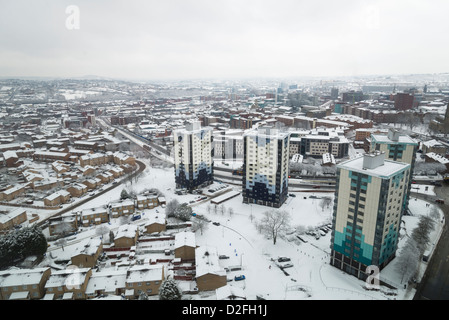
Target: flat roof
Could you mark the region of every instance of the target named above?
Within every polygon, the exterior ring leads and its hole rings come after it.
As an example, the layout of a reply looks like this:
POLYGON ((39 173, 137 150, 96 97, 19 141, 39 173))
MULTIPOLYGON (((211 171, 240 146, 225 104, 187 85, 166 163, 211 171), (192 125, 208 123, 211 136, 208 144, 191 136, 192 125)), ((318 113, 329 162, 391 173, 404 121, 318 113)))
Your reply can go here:
POLYGON ((410 137, 407 135, 399 135, 399 137, 398 141, 391 140, 386 134, 372 134, 371 136, 376 142, 380 143, 399 144, 407 144, 418 145, 418 143, 410 137))
POLYGON ((338 168, 344 169, 349 171, 353 171, 364 174, 381 178, 387 179, 409 168, 410 166, 409 164, 395 161, 388 160, 384 160, 384 164, 372 169, 364 169, 364 155, 353 159, 348 160, 337 165, 338 168))

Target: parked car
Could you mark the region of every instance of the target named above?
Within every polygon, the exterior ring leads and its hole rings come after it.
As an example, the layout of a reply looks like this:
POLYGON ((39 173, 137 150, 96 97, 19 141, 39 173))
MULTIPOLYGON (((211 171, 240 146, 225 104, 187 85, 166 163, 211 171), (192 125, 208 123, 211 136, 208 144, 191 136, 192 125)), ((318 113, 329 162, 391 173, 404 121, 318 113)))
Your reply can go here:
POLYGON ((437 203, 444 204, 444 200, 440 199, 437 199, 436 201, 437 203))
POLYGON ((141 219, 141 215, 134 215, 133 217, 132 215, 131 221, 135 221, 141 219))
POLYGON ((220 226, 220 223, 218 222, 213 222, 214 225, 219 226, 220 226))
POLYGON ((223 255, 219 255, 219 259, 229 259, 229 256, 223 255))
POLYGON ((238 275, 240 276, 235 276, 234 279, 235 281, 239 281, 244 280, 246 279, 244 275, 238 275))
POLYGON ((287 257, 279 257, 278 260, 278 262, 284 262, 291 261, 291 259, 287 257))

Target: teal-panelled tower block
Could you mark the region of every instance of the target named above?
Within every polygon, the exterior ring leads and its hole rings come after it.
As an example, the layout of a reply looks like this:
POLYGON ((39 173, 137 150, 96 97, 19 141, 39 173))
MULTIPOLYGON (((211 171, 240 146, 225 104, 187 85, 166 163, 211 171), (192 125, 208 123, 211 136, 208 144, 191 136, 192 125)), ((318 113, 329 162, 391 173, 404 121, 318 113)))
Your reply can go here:
POLYGON ((363 280, 367 278, 366 268, 372 265, 377 266, 380 270, 394 258, 397 249, 403 205, 407 198, 411 164, 409 164, 385 159, 385 152, 376 151, 344 162, 337 166, 337 180, 332 225, 331 248, 331 265, 336 267, 363 280))

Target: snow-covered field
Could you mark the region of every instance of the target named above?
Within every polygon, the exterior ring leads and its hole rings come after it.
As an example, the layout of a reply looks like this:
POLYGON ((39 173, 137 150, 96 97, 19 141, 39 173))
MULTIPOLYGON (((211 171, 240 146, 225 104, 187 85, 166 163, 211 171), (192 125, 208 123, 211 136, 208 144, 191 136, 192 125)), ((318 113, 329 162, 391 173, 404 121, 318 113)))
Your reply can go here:
MULTIPOLYGON (((401 276, 395 269, 393 260, 380 274, 381 279, 398 286, 397 296, 389 296, 382 291, 367 291, 362 287, 365 283, 329 265, 330 241, 330 231, 318 239, 309 235, 303 235, 307 243, 302 242, 295 236, 296 232, 310 230, 331 222, 332 212, 332 204, 328 207, 321 205, 321 197, 333 197, 333 193, 323 193, 295 192, 296 197, 289 197, 287 201, 279 210, 286 210, 291 216, 291 233, 279 238, 276 244, 257 230, 255 222, 260 220, 264 212, 271 209, 263 206, 243 204, 241 195, 224 202, 224 213, 219 210, 215 211, 208 200, 191 204, 195 213, 203 215, 211 221, 205 230, 196 232, 196 245, 214 246, 220 255, 228 255, 229 259, 219 260, 223 267, 241 265, 244 270, 228 272, 229 277, 243 273, 247 279, 240 281, 229 281, 228 285, 243 287, 248 299, 256 299, 256 296, 262 296, 268 299, 287 300, 294 299, 318 299, 322 300, 343 299, 413 299, 414 289, 404 289, 400 282, 401 276), (275 264, 274 260, 281 256, 289 257, 293 266, 286 269, 287 275, 275 264), (228 212, 231 207, 234 213, 228 212), (212 224, 217 221, 219 225, 212 224)), ((175 195, 174 173, 172 168, 148 168, 137 182, 120 186, 109 192, 76 209, 98 207, 119 199, 122 189, 132 190, 137 193, 150 188, 157 188, 165 195, 167 202, 176 198, 180 203, 193 201, 198 195, 175 195)), ((427 207, 426 202, 412 198, 409 205, 414 216, 404 216, 405 228, 401 232, 400 248, 416 225, 420 214, 428 214, 433 206, 427 207)), ((191 296, 192 299, 215 299, 215 292, 209 292, 191 296)), ((432 236, 436 239, 442 225, 438 221, 437 229, 432 236)), ((426 266, 424 262, 420 270, 423 271, 426 266)), ((240 187, 232 186, 235 190, 240 191, 240 187)))

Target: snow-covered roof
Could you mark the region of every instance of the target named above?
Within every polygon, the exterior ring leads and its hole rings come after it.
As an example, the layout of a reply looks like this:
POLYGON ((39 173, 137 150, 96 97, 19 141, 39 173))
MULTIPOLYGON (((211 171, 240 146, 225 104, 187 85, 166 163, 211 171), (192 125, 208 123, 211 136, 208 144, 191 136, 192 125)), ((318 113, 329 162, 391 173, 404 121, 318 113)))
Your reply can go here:
POLYGON ((66 197, 66 196, 70 196, 70 193, 68 191, 64 190, 60 190, 51 194, 44 199, 46 199, 50 201, 54 200, 61 196, 66 197))
POLYGON ((3 224, 14 219, 16 217, 24 213, 26 213, 26 210, 22 208, 15 208, 17 209, 13 209, 10 211, 9 212, 0 214, 0 224, 3 224))
POLYGON ((384 160, 382 165, 376 167, 372 169, 365 168, 364 164, 364 160, 365 154, 356 158, 348 160, 337 165, 340 168, 352 171, 381 178, 389 178, 409 168, 411 166, 405 163, 387 160, 384 160))
POLYGON ((417 145, 417 142, 413 139, 407 135, 399 135, 398 141, 391 140, 388 136, 389 135, 381 134, 372 134, 371 136, 374 141, 378 143, 398 144, 408 144, 417 145))
POLYGON ((207 246, 201 246, 195 249, 196 276, 198 277, 202 276, 206 274, 213 274, 221 276, 226 275, 226 271, 220 266, 219 261, 217 249, 215 247, 207 246))
POLYGON ((9 150, 4 152, 3 151, 3 156, 5 159, 14 158, 18 158, 17 153, 15 151, 9 150))
POLYGON ((32 269, 11 269, 0 271, 0 287, 22 286, 29 285, 37 284, 41 281, 43 274, 50 268, 36 268, 32 269))
POLYGON ((426 141, 421 143, 427 147, 431 147, 440 146, 444 147, 444 144, 443 144, 437 140, 435 139, 431 139, 433 140, 426 141))
POLYGON ((52 272, 45 285, 45 288, 62 287, 66 285, 73 287, 79 286, 83 284, 87 274, 91 268, 81 268, 75 267, 77 268, 72 268, 61 270, 56 271, 52 271, 52 272))
POLYGON ((126 199, 124 200, 119 202, 111 203, 111 208, 118 208, 126 206, 134 206, 134 201, 132 200, 126 199))
POLYGON ((192 232, 182 231, 184 232, 180 232, 175 235, 175 248, 179 248, 185 246, 196 247, 196 245, 195 234, 192 232))
POLYGON ((126 282, 129 283, 152 281, 162 280, 163 272, 163 265, 136 265, 128 269, 127 274, 126 282))
POLYGON ((217 300, 226 300, 230 299, 234 300, 239 299, 246 300, 246 296, 245 292, 243 288, 237 287, 230 285, 226 285, 215 290, 217 300))
POLYGON ((439 154, 432 152, 428 152, 427 154, 426 152, 426 157, 427 157, 435 161, 445 165, 449 164, 449 159, 448 159, 444 157, 439 154))
POLYGON ((145 217, 149 220, 148 221, 145 225, 146 226, 153 224, 166 224, 166 218, 165 214, 160 214, 161 213, 157 214, 152 214, 145 217))
POLYGON ((77 245, 73 250, 73 256, 82 255, 87 255, 91 256, 95 254, 98 250, 102 243, 100 238, 92 238, 78 243, 77 245))
POLYGON ((125 225, 121 225, 118 229, 115 236, 115 239, 124 238, 133 238, 135 237, 138 230, 138 226, 134 225, 126 224, 125 225))
POLYGON ((116 289, 121 288, 126 288, 126 282, 127 270, 120 269, 118 270, 108 270, 93 272, 89 280, 88 284, 86 288, 86 294, 91 295, 95 294, 97 290, 101 290, 107 293, 115 293, 116 289))

